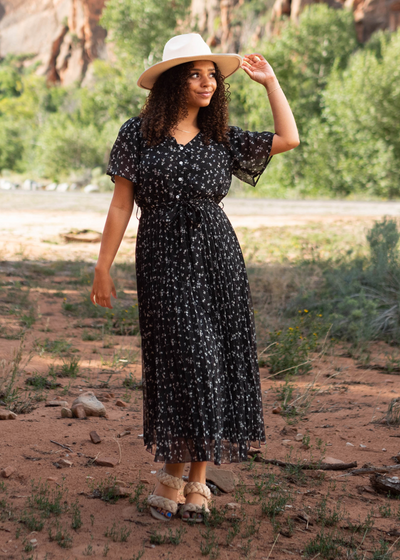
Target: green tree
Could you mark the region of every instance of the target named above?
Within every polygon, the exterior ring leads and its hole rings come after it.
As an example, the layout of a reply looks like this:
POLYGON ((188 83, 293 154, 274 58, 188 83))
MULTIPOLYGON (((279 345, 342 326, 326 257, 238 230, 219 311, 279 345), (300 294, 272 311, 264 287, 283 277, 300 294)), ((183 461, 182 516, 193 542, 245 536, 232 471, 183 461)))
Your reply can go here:
POLYGON ((191 0, 166 0, 162 2, 155 0, 113 0, 107 3, 102 17, 101 22, 111 34, 111 39, 115 43, 120 58, 129 65, 142 67, 144 62, 150 65, 161 59, 163 47, 167 40, 175 33, 178 26, 185 19, 191 0))
POLYGON ((319 190, 321 185, 329 192, 343 196, 355 193, 362 195, 392 197, 400 195, 400 122, 398 116, 400 112, 400 31, 389 36, 385 33, 379 36, 380 43, 379 50, 368 48, 359 51, 352 57, 347 68, 343 71, 336 67, 332 73, 323 96, 323 109, 320 121, 314 120, 308 136, 304 154, 303 174, 305 183, 315 190, 319 190))

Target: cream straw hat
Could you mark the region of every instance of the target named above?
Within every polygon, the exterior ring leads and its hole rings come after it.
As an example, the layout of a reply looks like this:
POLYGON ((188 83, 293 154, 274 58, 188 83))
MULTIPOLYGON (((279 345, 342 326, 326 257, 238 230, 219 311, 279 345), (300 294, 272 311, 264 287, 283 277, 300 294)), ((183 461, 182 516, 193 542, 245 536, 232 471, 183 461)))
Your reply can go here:
POLYGON ((187 62, 199 60, 208 60, 216 63, 223 76, 226 77, 232 74, 241 66, 242 58, 240 55, 231 53, 223 54, 213 54, 209 47, 199 34, 195 33, 189 33, 176 36, 170 39, 166 44, 164 48, 162 61, 152 66, 142 73, 138 80, 137 85, 142 88, 147 89, 151 89, 158 77, 167 70, 173 67, 187 62))

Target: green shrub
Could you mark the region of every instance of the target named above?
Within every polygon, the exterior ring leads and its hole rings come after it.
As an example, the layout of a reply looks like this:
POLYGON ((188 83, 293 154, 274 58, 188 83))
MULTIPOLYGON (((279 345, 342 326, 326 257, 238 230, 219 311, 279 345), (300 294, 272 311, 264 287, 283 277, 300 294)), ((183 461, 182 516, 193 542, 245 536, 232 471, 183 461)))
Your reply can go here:
POLYGON ((323 269, 323 280, 317 288, 294 299, 288 306, 289 313, 294 314, 300 305, 323 315, 327 323, 332 324, 330 335, 356 344, 375 339, 397 342, 400 338, 400 263, 398 245, 400 235, 396 220, 386 218, 376 222, 367 235, 370 252, 369 258, 343 259, 320 264, 323 269))

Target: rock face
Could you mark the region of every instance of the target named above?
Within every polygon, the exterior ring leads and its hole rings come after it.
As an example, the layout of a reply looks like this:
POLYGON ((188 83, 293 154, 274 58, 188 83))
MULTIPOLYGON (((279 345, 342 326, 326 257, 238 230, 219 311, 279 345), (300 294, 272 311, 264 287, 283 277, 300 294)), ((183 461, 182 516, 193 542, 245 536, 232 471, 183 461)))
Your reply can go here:
MULTIPOLYGON (((353 10, 354 18, 358 40, 363 43, 370 38, 373 32, 382 29, 387 29, 394 32, 400 25, 400 0, 324 0, 329 6, 339 9, 345 7, 353 10)), ((296 22, 302 10, 306 6, 315 2, 315 0, 275 0, 272 12, 272 24, 284 15, 286 15, 296 22)))
MULTIPOLYGON (((94 58, 108 58, 105 44, 106 32, 98 23, 106 0, 0 0, 0 59, 8 54, 31 55, 30 63, 39 62, 37 73, 46 77, 49 83, 58 83, 69 84, 83 81, 94 58)), ((297 21, 303 7, 318 0, 275 0, 272 10, 272 17, 267 26, 247 22, 245 6, 247 0, 192 0, 188 25, 183 26, 185 30, 196 29, 205 36, 209 45, 223 52, 238 52, 249 39, 256 40, 266 33, 278 34, 282 15, 297 21)), ((400 0, 322 0, 334 8, 348 7, 353 9, 356 27, 359 40, 365 42, 376 29, 396 30, 400 25, 400 0)))
POLYGON ((67 84, 84 79, 90 62, 96 58, 106 58, 105 41, 106 31, 99 26, 98 22, 106 0, 0 0, 0 20, 1 58, 8 54, 27 54, 32 55, 30 62, 39 62, 38 74, 46 76, 49 83, 61 82, 67 84))
MULTIPOLYGON (((246 0, 192 0, 190 21, 192 28, 196 27, 200 33, 205 35, 210 46, 217 47, 222 52, 237 52, 241 47, 242 43, 252 39, 257 40, 264 34, 274 34, 279 33, 279 21, 286 16, 296 22, 305 6, 318 2, 320 0, 275 0, 272 10, 271 20, 266 27, 244 22, 241 14, 246 0)), ((368 40, 374 31, 381 29, 388 29, 393 31, 400 27, 400 0, 321 0, 335 9, 349 8, 353 10, 356 29, 359 41, 364 42, 368 40)))

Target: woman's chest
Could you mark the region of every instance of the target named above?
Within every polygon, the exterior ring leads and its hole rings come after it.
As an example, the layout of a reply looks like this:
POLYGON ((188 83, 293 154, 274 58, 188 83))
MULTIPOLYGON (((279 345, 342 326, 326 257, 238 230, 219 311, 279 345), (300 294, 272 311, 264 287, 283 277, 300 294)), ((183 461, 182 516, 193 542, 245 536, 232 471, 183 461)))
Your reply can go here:
POLYGON ((140 158, 140 185, 138 193, 147 199, 147 195, 170 198, 183 190, 191 196, 213 196, 218 194, 225 196, 229 189, 232 175, 232 167, 230 154, 225 147, 217 144, 206 146, 200 141, 191 142, 185 146, 177 144, 174 139, 170 139, 160 145, 143 149, 140 158))

